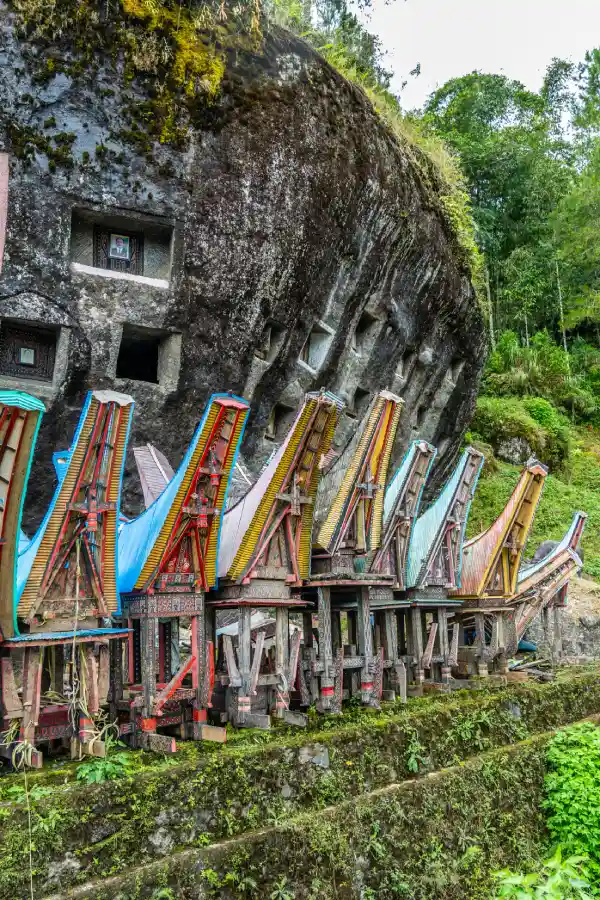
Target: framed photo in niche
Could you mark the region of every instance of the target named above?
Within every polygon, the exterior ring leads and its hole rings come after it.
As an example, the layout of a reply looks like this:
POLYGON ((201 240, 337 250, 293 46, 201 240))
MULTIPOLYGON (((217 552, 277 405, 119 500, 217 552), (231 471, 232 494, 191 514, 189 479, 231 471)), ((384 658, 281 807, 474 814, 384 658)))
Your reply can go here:
POLYGON ((130 240, 129 236, 112 233, 110 234, 109 257, 112 259, 119 259, 129 261, 131 257, 130 250, 130 240))
POLYGON ((35 366, 35 349, 31 347, 21 346, 19 349, 19 364, 27 366, 35 366))

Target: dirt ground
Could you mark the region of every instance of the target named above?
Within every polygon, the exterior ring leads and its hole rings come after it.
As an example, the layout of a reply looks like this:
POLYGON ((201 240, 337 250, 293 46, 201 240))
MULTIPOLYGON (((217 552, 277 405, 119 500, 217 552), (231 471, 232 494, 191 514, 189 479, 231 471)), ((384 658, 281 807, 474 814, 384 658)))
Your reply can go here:
POLYGON ((584 578, 576 578, 571 579, 569 587, 567 605, 567 609, 572 617, 579 617, 588 615, 595 616, 600 615, 600 583, 584 578))

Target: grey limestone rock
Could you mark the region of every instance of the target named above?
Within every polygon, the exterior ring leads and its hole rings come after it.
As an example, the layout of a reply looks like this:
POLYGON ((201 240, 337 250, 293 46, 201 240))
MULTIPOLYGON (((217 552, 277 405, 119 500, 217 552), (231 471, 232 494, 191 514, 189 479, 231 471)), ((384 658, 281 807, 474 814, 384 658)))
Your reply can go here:
MULTIPOLYGON (((9 211, 5 258, 0 280, 0 320, 4 325, 49 328, 56 339, 54 368, 43 382, 22 382, 45 400, 48 410, 43 422, 26 507, 26 528, 39 522, 53 489, 51 453, 70 443, 86 388, 111 388, 134 395, 136 407, 131 446, 151 441, 177 466, 211 392, 231 390, 252 402, 241 458, 250 476, 256 475, 283 434, 291 412, 306 391, 325 387, 349 400, 335 439, 338 449, 346 443, 374 393, 383 388, 401 394, 405 403, 391 465, 399 463, 419 421, 422 437, 442 446, 433 485, 449 473, 474 406, 486 348, 483 320, 466 267, 432 180, 379 117, 364 94, 345 80, 301 40, 278 28, 266 36, 261 55, 239 53, 229 62, 218 101, 197 118, 186 149, 156 143, 149 154, 124 137, 126 102, 143 100, 151 80, 127 83, 110 59, 97 52, 94 70, 37 79, 35 45, 16 31, 10 5, 0 0, 0 149, 10 153, 9 211), (101 232, 143 234, 143 270, 127 279, 93 266, 101 232), (51 140, 67 133, 68 165, 52 166, 39 148, 27 158, 17 138, 26 128, 51 140), (158 353, 154 381, 138 377, 130 347, 141 337, 158 353)), ((130 515, 139 512, 141 495, 131 452, 125 469, 124 508, 130 515)), ((0 385, 14 384, 14 377, 2 372, 0 385)))

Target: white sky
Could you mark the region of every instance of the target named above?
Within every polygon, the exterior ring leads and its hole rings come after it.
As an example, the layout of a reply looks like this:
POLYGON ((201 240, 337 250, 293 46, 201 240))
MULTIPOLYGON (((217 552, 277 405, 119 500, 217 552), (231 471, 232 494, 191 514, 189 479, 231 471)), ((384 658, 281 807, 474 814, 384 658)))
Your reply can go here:
POLYGON ((381 0, 373 0, 373 8, 366 21, 370 31, 379 35, 387 52, 388 67, 395 71, 393 90, 398 91, 402 82, 418 62, 422 65, 419 78, 411 78, 402 95, 402 106, 407 109, 421 106, 432 91, 449 79, 476 70, 503 74, 521 81, 529 88, 539 90, 546 67, 555 56, 580 62, 586 50, 600 45, 600 0, 393 0, 387 5, 381 0))

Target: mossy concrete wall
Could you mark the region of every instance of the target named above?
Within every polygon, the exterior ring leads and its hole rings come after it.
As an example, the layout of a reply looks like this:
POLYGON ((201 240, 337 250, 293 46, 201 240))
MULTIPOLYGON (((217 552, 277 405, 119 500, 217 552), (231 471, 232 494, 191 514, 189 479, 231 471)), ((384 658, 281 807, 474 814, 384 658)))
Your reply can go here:
POLYGON ((484 753, 468 761, 417 780, 392 785, 318 812, 306 813, 278 826, 202 849, 193 848, 112 879, 54 894, 46 900, 61 900, 66 897, 90 900, 176 900, 198 900, 204 898, 274 897, 289 900, 364 900, 374 898, 409 898, 415 900, 488 900, 492 896, 493 872, 507 866, 526 869, 539 863, 546 837, 540 807, 545 769, 545 751, 550 735, 545 733, 510 747, 484 753))
MULTIPOLYGON (((39 896, 93 879, 111 876, 188 849, 280 824, 305 813, 310 816, 318 810, 454 764, 497 747, 518 743, 534 735, 600 712, 600 682, 595 671, 544 685, 516 685, 497 691, 469 693, 411 701, 406 707, 391 705, 378 714, 356 709, 339 718, 317 720, 308 732, 236 733, 228 746, 185 745, 180 756, 168 760, 135 753, 131 777, 87 786, 74 780, 74 767, 68 763, 29 777, 35 896, 39 896)), ((2 779, 0 790, 0 840, 3 850, 0 872, 0 899, 29 897, 29 826, 22 775, 2 779)))

